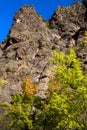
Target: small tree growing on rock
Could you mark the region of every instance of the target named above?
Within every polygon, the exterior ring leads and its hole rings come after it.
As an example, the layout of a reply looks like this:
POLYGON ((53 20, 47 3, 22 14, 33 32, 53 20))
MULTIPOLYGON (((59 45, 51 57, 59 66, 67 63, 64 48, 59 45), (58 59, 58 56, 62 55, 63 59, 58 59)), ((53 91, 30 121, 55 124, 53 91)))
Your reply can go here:
POLYGON ((4 122, 4 124, 7 130, 9 129, 16 130, 34 130, 33 126, 32 113, 31 115, 33 104, 34 106, 34 94, 36 93, 37 89, 37 85, 36 85, 32 83, 31 82, 30 77, 27 77, 24 81, 23 87, 23 91, 22 94, 18 94, 13 97, 12 104, 7 104, 9 103, 3 104, 1 105, 5 112, 4 116, 5 117, 1 119, 1 122, 4 122))
POLYGON ((47 116, 46 123, 46 130, 71 130, 86 130, 87 128, 87 75, 83 75, 83 73, 81 67, 81 63, 77 58, 75 53, 74 50, 70 49, 68 55, 66 55, 63 53, 62 52, 58 53, 55 50, 54 53, 54 57, 50 59, 55 65, 57 67, 53 68, 53 69, 55 73, 54 78, 50 80, 49 87, 50 92, 49 97, 49 101, 47 106, 46 107, 46 112, 47 116))

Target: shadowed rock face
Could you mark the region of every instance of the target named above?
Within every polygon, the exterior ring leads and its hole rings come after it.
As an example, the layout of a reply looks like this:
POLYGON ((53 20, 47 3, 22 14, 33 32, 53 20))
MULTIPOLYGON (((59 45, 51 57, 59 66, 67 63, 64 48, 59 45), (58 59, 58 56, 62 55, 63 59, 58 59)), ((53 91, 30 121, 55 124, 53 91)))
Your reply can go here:
POLYGON ((23 83, 23 79, 30 75, 33 82, 37 83, 39 87, 38 92, 37 94, 43 98, 45 98, 45 93, 48 87, 48 83, 50 78, 53 74, 50 71, 51 66, 52 68, 52 63, 49 62, 49 57, 53 56, 52 55, 52 50, 57 49, 58 51, 62 50, 62 51, 66 52, 69 47, 73 47, 77 50, 79 50, 77 54, 79 58, 84 61, 84 69, 86 72, 87 64, 86 60, 87 58, 86 51, 87 47, 80 48, 81 43, 82 44, 84 37, 84 31, 87 30, 87 17, 86 2, 85 0, 81 3, 77 2, 72 5, 68 7, 58 7, 58 8, 54 13, 54 14, 50 20, 46 22, 44 22, 41 16, 35 12, 34 7, 30 6, 25 6, 23 7, 15 14, 13 23, 8 36, 7 37, 0 46, 0 77, 2 77, 8 81, 8 83, 4 85, 1 89, 0 98, 0 102, 10 102, 13 95, 17 93, 21 93, 21 87, 23 83))

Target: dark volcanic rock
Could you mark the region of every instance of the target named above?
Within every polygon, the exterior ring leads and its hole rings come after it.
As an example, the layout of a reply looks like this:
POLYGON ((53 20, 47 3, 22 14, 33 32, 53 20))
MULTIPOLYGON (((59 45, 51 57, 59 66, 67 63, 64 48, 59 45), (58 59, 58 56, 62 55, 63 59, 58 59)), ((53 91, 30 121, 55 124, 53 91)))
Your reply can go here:
POLYGON ((45 98, 45 93, 48 87, 48 83, 51 76, 52 76, 52 72, 50 72, 50 68, 52 67, 52 63, 50 63, 48 59, 52 56, 52 50, 57 49, 58 51, 62 50, 62 51, 66 52, 69 47, 73 47, 77 50, 78 48, 78 53, 77 53, 79 58, 84 61, 85 66, 85 70, 87 70, 87 57, 86 52, 87 48, 86 47, 80 48, 80 44, 82 44, 84 37, 84 33, 87 28, 87 17, 86 0, 85 0, 81 3, 77 2, 72 5, 68 7, 58 7, 51 19, 47 23, 43 21, 42 17, 38 14, 35 11, 33 6, 25 6, 23 7, 15 14, 13 23, 10 31, 8 36, 7 37, 0 46, 0 77, 2 77, 8 81, 7 84, 4 85, 2 89, 2 93, 0 93, 0 102, 10 102, 11 100, 11 96, 12 96, 17 93, 21 93, 21 87, 23 83, 23 79, 27 76, 30 75, 31 78, 33 82, 37 83, 39 87, 38 92, 37 94, 43 98, 45 98))

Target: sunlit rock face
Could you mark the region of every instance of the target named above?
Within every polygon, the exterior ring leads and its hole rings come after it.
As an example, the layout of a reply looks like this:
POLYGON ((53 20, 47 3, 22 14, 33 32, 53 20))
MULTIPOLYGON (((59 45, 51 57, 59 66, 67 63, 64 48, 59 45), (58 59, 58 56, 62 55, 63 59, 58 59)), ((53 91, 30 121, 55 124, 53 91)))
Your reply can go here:
POLYGON ((83 3, 75 2, 74 4, 68 7, 58 7, 56 11, 55 11, 53 16, 52 17, 50 21, 51 26, 54 28, 58 29, 59 32, 62 36, 64 38, 68 40, 68 39, 72 39, 72 38, 76 40, 76 43, 78 43, 78 41, 82 34, 82 38, 85 30, 86 28, 87 30, 87 21, 86 17, 87 19, 86 9, 85 5, 83 3))
POLYGON ((87 46, 80 48, 83 42, 85 29, 86 31, 87 29, 87 17, 86 0, 84 0, 82 3, 76 2, 72 5, 68 7, 58 7, 49 21, 44 21, 40 15, 36 12, 33 6, 30 6, 26 5, 23 7, 15 14, 13 23, 8 35, 1 45, 0 46, 0 77, 7 80, 7 83, 2 87, 0 95, 0 102, 11 102, 11 97, 16 94, 22 92, 22 88, 21 87, 23 83, 23 79, 30 75, 32 82, 38 84, 38 90, 37 95, 41 96, 43 100, 44 99, 46 98, 46 94, 45 94, 48 88, 48 83, 53 74, 50 70, 51 70, 52 64, 49 60, 49 59, 53 54, 53 50, 55 49, 59 51, 62 51, 66 53, 69 48, 72 47, 76 50, 80 50, 76 52, 78 56, 84 63, 83 67, 86 73, 87 67, 87 56, 86 54, 87 50, 87 46))

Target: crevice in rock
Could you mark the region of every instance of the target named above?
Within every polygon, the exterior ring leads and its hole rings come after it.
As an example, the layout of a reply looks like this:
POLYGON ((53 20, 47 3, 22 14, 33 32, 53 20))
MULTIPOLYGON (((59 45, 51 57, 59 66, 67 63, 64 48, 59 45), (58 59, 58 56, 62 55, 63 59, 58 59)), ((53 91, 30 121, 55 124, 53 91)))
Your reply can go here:
POLYGON ((87 23, 87 8, 86 11, 84 21, 86 21, 87 23))
POLYGON ((82 27, 76 32, 75 33, 72 37, 76 42, 77 44, 77 41, 80 35, 82 35, 83 36, 85 31, 85 27, 82 27))
POLYGON ((87 0, 83 0, 82 2, 85 7, 86 9, 87 7, 87 0))
POLYGON ((84 64, 87 64, 87 61, 84 61, 84 64))
POLYGON ((17 40, 15 38, 11 37, 12 38, 8 38, 6 43, 3 49, 3 50, 7 49, 10 45, 17 43, 17 40))

